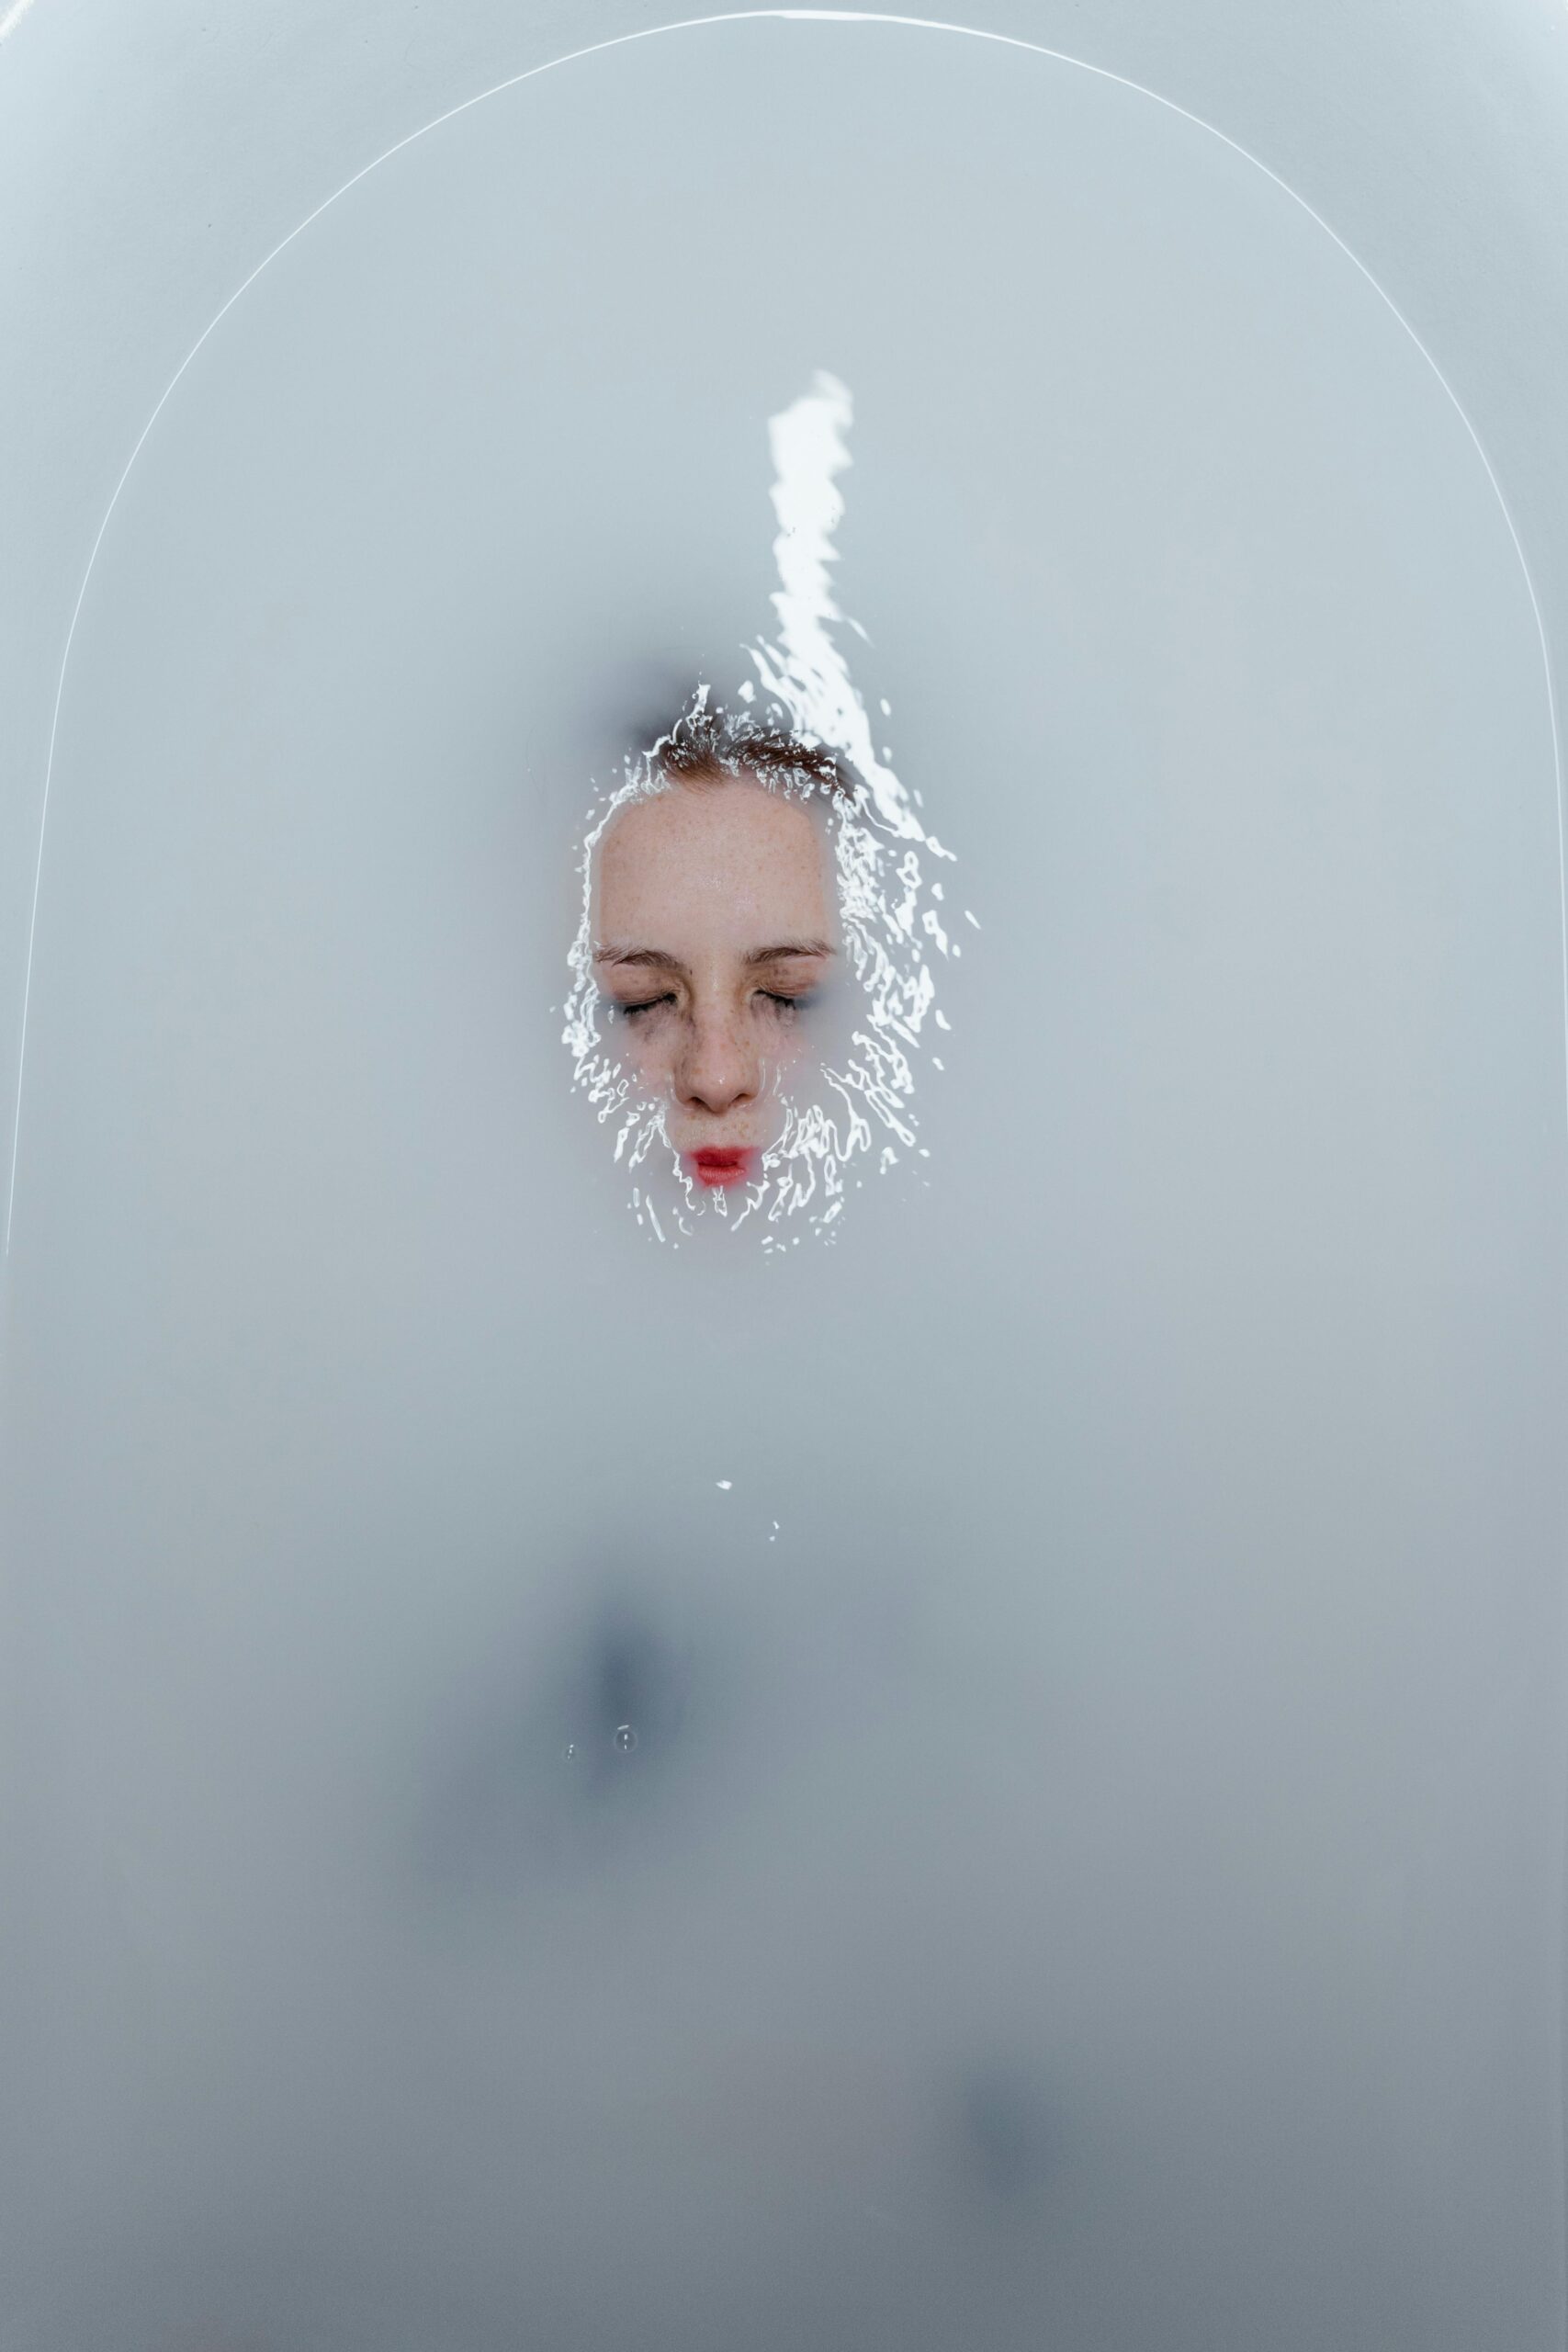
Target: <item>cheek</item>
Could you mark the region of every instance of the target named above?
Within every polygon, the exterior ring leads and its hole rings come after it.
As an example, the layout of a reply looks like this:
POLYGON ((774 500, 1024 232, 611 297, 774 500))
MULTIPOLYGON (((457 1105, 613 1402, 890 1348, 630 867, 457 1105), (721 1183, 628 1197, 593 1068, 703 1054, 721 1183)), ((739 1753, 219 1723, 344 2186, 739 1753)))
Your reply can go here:
POLYGON ((619 1060, 645 1088, 659 1091, 668 1083, 672 1067, 675 1048, 673 1024, 663 1021, 652 1028, 640 1024, 628 1023, 623 1018, 615 1023, 614 1036, 619 1060))
POLYGON ((758 1015, 753 1032, 757 1049, 765 1065, 777 1072, 788 1071, 810 1057, 818 1041, 808 1012, 789 1018, 768 1014, 758 1015))

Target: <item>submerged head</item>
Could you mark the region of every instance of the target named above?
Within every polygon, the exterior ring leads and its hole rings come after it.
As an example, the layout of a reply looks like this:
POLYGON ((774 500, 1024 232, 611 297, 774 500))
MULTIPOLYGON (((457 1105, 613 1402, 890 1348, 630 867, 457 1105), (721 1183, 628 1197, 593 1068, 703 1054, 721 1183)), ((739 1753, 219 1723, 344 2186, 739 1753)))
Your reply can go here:
POLYGON ((811 1015, 841 949, 831 856, 818 808, 818 792, 847 789, 832 758, 818 746, 725 718, 698 704, 649 753, 648 786, 617 808, 599 841, 593 891, 592 975, 618 1031, 618 1053, 644 1094, 660 1101, 668 1138, 693 1181, 715 1191, 747 1182, 784 1125, 778 1085, 809 1049, 811 1015))

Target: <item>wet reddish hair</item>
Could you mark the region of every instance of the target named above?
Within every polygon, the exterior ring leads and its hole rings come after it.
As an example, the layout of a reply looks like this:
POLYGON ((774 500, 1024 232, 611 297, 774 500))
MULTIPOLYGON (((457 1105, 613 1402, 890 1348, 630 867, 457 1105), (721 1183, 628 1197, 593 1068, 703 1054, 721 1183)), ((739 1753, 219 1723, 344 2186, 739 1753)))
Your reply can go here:
POLYGON ((678 718, 653 743, 645 755, 650 773, 660 773, 686 786, 717 786, 743 775, 751 775, 766 785, 814 786, 852 802, 859 796, 856 780, 843 759, 820 741, 755 718, 749 712, 733 713, 707 702, 705 687, 699 687, 678 718))

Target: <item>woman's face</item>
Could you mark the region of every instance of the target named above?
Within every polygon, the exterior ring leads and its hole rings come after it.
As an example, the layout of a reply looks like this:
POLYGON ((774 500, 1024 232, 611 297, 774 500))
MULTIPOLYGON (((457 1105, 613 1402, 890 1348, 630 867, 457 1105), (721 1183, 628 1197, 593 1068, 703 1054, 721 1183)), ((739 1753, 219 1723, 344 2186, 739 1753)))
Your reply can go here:
POLYGON ((622 1057, 648 1091, 664 1100, 669 1138, 695 1182, 711 1188, 743 1183, 783 1126, 776 1081, 803 1053, 803 1011, 821 988, 835 955, 833 901, 824 836, 807 804, 743 776, 718 783, 679 785, 622 808, 599 844, 593 975, 614 1007, 622 1057))

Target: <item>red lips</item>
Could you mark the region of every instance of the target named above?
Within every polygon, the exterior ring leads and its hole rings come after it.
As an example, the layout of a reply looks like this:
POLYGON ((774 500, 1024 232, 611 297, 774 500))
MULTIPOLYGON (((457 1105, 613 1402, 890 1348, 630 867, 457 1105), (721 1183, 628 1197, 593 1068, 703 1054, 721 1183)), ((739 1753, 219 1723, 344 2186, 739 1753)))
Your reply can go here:
POLYGON ((707 1188, 720 1188, 746 1182, 756 1153, 749 1148, 705 1148, 688 1155, 688 1163, 698 1182, 707 1188))

